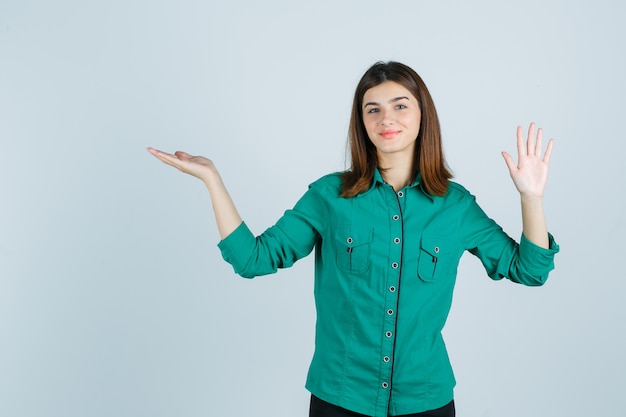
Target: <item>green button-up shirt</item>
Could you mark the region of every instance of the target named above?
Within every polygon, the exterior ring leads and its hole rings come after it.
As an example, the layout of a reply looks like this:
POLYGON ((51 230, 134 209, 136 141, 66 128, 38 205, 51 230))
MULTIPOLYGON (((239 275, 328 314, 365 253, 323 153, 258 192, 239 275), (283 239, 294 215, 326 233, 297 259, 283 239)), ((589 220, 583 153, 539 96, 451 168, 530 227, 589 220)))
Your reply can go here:
POLYGON ((328 175, 313 183, 292 210, 286 211, 276 224, 256 238, 244 223, 218 244, 224 259, 233 265, 235 272, 245 277, 264 275, 289 266, 315 249, 315 277, 314 292, 317 315, 315 350, 305 386, 314 395, 330 403, 359 413, 378 417, 408 414, 439 408, 452 400, 455 381, 441 333, 450 309, 459 259, 466 250, 479 258, 492 280, 506 278, 525 285, 542 285, 553 266, 553 256, 559 249, 550 235, 550 250, 538 247, 522 236, 519 245, 480 209, 470 192, 453 182, 444 197, 428 195, 420 184, 420 177, 412 184, 397 192, 377 174, 369 190, 352 198, 340 198, 340 174, 328 175))

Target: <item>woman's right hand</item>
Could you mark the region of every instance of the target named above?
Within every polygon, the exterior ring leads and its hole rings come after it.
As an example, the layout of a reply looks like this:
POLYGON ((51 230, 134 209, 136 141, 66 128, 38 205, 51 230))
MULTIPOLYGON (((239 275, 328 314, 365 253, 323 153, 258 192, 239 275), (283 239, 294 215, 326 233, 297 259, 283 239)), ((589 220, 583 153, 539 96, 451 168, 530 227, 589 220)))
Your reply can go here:
POLYGON ((146 149, 154 156, 166 164, 172 166, 185 173, 196 177, 205 182, 213 176, 217 174, 217 169, 211 160, 201 156, 194 156, 182 151, 178 151, 173 154, 168 153, 149 147, 146 149))

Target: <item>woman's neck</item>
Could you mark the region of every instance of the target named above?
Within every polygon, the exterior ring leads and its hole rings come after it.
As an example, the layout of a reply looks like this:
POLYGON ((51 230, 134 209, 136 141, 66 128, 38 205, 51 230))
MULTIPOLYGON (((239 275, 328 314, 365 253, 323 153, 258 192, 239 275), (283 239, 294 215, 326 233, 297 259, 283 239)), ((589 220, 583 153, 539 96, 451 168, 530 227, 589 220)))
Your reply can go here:
POLYGON ((384 181, 388 184, 392 186, 395 191, 397 191, 409 184, 415 179, 413 178, 412 159, 408 161, 404 158, 391 158, 387 157, 383 158, 379 154, 378 162, 379 170, 384 181))

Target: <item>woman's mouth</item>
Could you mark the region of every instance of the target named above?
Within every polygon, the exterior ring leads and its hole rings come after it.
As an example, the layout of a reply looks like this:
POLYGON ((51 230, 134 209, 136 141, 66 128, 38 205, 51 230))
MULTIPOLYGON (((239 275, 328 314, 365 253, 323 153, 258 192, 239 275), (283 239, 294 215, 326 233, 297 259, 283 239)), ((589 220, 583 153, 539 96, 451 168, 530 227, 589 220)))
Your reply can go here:
POLYGON ((380 136, 385 139, 392 139, 397 136, 400 132, 401 131, 395 130, 388 130, 380 133, 380 136))

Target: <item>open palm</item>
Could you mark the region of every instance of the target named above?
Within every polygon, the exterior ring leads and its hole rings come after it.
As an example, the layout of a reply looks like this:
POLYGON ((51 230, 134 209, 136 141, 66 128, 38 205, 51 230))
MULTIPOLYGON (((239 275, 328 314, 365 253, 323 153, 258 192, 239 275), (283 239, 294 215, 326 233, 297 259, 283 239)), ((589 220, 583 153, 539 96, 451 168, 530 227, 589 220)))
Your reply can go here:
POLYGON ((182 151, 178 151, 173 154, 168 153, 152 148, 148 148, 148 151, 157 158, 163 162, 178 169, 183 172, 203 180, 216 173, 216 169, 212 161, 202 156, 194 156, 182 151))
POLYGON ((518 161, 516 165, 510 154, 502 152, 513 182, 521 196, 525 197, 538 198, 542 197, 547 183, 549 162, 550 157, 553 145, 553 139, 549 140, 545 153, 542 155, 542 129, 539 128, 535 137, 535 124, 531 123, 529 127, 526 143, 524 143, 524 139, 522 127, 518 125, 517 132, 517 139, 518 161))

